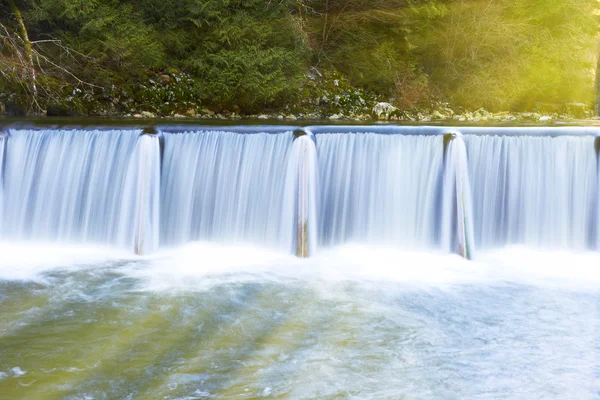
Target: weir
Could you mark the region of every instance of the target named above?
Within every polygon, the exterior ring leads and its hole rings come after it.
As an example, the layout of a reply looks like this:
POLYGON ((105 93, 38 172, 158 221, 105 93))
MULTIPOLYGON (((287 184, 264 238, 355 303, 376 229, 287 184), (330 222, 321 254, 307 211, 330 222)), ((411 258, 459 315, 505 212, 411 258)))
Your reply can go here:
POLYGON ((129 249, 138 254, 149 254, 162 247, 179 245, 196 240, 257 245, 306 257, 315 255, 318 249, 353 243, 412 249, 450 251, 471 259, 475 245, 482 250, 514 244, 545 248, 592 249, 600 248, 600 165, 597 152, 600 132, 597 128, 462 128, 389 126, 319 126, 302 128, 273 126, 215 127, 165 126, 150 129, 14 129, 0 135, 0 239, 106 244, 129 249))

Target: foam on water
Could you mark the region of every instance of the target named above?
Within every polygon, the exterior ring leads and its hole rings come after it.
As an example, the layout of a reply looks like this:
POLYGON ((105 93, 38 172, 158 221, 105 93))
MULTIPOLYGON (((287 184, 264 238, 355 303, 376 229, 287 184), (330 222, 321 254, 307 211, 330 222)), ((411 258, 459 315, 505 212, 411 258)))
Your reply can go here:
POLYGON ((476 262, 468 262, 453 254, 398 251, 395 247, 379 247, 351 244, 322 251, 314 258, 302 259, 253 247, 199 242, 159 252, 149 257, 132 257, 110 254, 111 262, 106 262, 104 249, 13 246, 0 247, 1 254, 13 252, 12 261, 0 260, 0 285, 11 297, 1 296, 0 336, 5 346, 0 364, 0 391, 27 398, 130 398, 258 397, 265 393, 290 398, 331 398, 359 392, 366 399, 406 397, 427 398, 539 398, 591 400, 597 398, 597 301, 600 291, 599 254, 591 253, 546 252, 518 247, 479 252, 476 262), (19 277, 14 265, 35 266, 29 279, 41 279, 40 284, 30 285, 9 281, 19 277), (21 376, 10 372, 15 365, 28 374, 21 376))
POLYGON ((464 285, 495 285, 508 283, 574 290, 600 290, 600 272, 597 267, 600 262, 600 255, 594 252, 543 251, 519 246, 479 253, 476 261, 469 262, 457 255, 449 255, 443 252, 427 252, 404 251, 389 247, 382 247, 351 244, 321 251, 318 256, 304 260, 274 252, 261 251, 255 248, 222 246, 208 243, 198 243, 187 245, 172 252, 166 252, 153 258, 151 263, 125 272, 148 280, 148 290, 168 290, 173 289, 204 290, 216 284, 239 281, 278 281, 335 282, 344 281, 367 282, 392 282, 405 285, 406 289, 440 288, 464 285))
POLYGON ((59 245, 49 242, 12 242, 2 241, 0 245, 0 280, 41 280, 45 273, 61 269, 76 270, 83 268, 95 268, 109 262, 126 260, 131 261, 140 260, 129 251, 116 249, 114 247, 82 245, 59 245))
POLYGON ((574 290, 600 290, 600 272, 597 267, 600 262, 600 255, 594 252, 545 251, 518 246, 511 246, 504 249, 479 252, 476 261, 466 261, 457 255, 450 255, 441 251, 433 252, 405 251, 390 247, 349 244, 320 252, 317 256, 304 260, 276 251, 271 251, 249 246, 236 246, 202 242, 190 243, 180 247, 160 251, 150 256, 140 257, 105 247, 75 246, 57 246, 53 244, 11 243, 0 243, 0 280, 39 280, 50 271, 95 268, 122 263, 117 269, 124 274, 141 280, 144 290, 157 291, 180 290, 203 291, 226 282, 270 282, 301 281, 317 283, 349 281, 364 282, 392 282, 405 285, 408 290, 427 288, 441 288, 465 285, 495 285, 508 283, 574 290))

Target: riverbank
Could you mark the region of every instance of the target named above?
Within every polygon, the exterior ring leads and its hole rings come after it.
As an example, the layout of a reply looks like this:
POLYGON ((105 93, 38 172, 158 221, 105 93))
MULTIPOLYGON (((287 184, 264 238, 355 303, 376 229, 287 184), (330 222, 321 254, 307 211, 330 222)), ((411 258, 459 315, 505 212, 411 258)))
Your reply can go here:
POLYGON ((254 114, 240 114, 233 112, 215 112, 208 110, 201 110, 193 114, 158 115, 151 112, 117 115, 92 115, 88 116, 76 115, 28 116, 0 115, 0 124, 28 122, 39 124, 93 125, 97 123, 114 125, 125 124, 152 125, 159 122, 171 121, 180 124, 216 124, 229 125, 233 124, 266 125, 291 124, 295 125, 336 124, 352 125, 357 124, 389 124, 418 125, 422 124, 443 125, 577 125, 594 126, 600 124, 600 118, 592 115, 591 110, 576 114, 561 113, 517 112, 504 112, 492 113, 485 110, 479 110, 472 112, 431 111, 401 112, 396 111, 379 115, 375 113, 353 114, 323 114, 312 112, 300 113, 273 112, 254 114))

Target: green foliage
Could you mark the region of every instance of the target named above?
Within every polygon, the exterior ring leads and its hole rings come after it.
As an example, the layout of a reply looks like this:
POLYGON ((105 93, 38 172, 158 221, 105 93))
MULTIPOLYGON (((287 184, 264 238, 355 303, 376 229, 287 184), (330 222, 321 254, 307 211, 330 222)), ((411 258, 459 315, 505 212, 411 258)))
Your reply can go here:
POLYGON ((351 85, 342 74, 335 72, 320 71, 315 68, 312 68, 301 91, 302 97, 302 101, 299 105, 299 111, 307 110, 314 112, 322 117, 326 117, 335 114, 353 117, 370 112, 374 104, 380 99, 376 94, 355 87, 351 85))
POLYGON ((593 0, 534 0, 522 1, 500 0, 492 2, 463 0, 448 4, 444 14, 429 31, 422 44, 422 59, 427 70, 431 71, 431 82, 454 102, 472 109, 483 107, 492 110, 531 110, 541 103, 593 102, 594 60, 597 56, 596 32, 599 23, 595 14, 597 6, 593 0))
POLYGON ((426 76, 424 75, 414 42, 432 18, 439 16, 442 10, 435 1, 406 2, 405 0, 380 0, 376 1, 358 0, 333 1, 325 2, 319 1, 320 13, 327 17, 312 18, 313 32, 321 32, 317 36, 320 43, 321 51, 319 58, 344 73, 352 84, 371 90, 389 97, 395 97, 398 103, 408 106, 417 104, 429 95, 426 76))
POLYGON ((321 114, 355 114, 377 100, 390 101, 403 110, 423 109, 443 101, 472 110, 482 107, 492 110, 529 110, 577 102, 592 103, 594 92, 594 70, 597 57, 598 3, 594 0, 241 0, 17 0, 32 40, 40 91, 34 100, 30 82, 24 82, 28 73, 19 60, 22 43, 9 6, 0 3, 0 102, 47 104, 86 113, 132 113, 144 110, 164 115, 208 107, 215 111, 232 110, 253 113, 269 109, 316 109, 321 114))

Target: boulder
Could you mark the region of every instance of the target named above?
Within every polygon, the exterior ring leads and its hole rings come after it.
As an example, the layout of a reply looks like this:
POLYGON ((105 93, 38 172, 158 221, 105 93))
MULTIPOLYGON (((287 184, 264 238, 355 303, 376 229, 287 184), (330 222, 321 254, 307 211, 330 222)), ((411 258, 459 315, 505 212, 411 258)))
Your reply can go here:
POLYGON ((154 113, 147 111, 143 111, 140 113, 143 118, 156 118, 156 115, 154 113))
POLYGON ((376 104, 375 104, 372 110, 373 114, 377 117, 377 119, 383 120, 391 118, 391 114, 398 110, 398 109, 389 103, 384 102, 380 102, 376 104))

